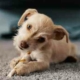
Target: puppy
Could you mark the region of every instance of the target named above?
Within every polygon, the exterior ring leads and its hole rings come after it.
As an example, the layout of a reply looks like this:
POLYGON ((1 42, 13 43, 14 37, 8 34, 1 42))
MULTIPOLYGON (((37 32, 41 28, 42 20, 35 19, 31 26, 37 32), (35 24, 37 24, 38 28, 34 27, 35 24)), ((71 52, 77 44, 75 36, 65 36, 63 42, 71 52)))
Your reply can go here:
POLYGON ((50 63, 59 63, 65 61, 69 56, 70 60, 71 58, 75 61, 77 61, 76 54, 76 49, 74 45, 69 39, 69 35, 67 31, 61 26, 59 25, 55 25, 50 17, 48 17, 48 16, 38 12, 36 9, 27 9, 23 14, 20 19, 18 23, 18 26, 21 26, 18 31, 17 35, 14 38, 14 45, 20 53, 21 54, 20 56, 15 58, 11 61, 10 66, 12 69, 16 66, 17 67, 15 69, 16 70, 16 74, 21 75, 25 74, 29 74, 31 72, 48 69, 50 65, 50 63), (17 65, 17 66, 15 65, 18 63, 22 56, 25 55, 26 53, 27 59, 26 58, 27 62, 28 63, 24 63, 17 65))

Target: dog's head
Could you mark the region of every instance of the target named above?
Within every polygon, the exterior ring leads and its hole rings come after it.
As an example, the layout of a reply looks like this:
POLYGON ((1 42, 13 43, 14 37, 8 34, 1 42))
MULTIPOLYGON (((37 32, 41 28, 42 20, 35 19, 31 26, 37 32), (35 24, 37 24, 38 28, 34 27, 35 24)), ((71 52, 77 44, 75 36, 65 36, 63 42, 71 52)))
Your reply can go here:
POLYGON ((68 39, 68 35, 66 31, 66 30, 61 27, 55 27, 54 23, 52 22, 51 18, 50 18, 47 16, 43 14, 39 13, 38 12, 36 9, 27 9, 23 14, 20 19, 18 23, 18 26, 21 26, 19 29, 17 34, 14 38, 14 44, 17 48, 17 49, 22 51, 31 50, 29 51, 36 49, 42 48, 43 46, 49 42, 49 40, 53 39, 57 40, 61 40, 64 36, 65 34, 68 39))

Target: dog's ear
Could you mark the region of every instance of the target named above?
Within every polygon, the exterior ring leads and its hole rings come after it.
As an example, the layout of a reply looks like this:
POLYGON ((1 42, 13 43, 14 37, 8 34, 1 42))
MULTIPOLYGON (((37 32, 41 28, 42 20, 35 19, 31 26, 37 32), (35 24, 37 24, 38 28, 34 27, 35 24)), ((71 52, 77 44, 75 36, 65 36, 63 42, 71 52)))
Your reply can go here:
POLYGON ((53 30, 53 39, 58 40, 60 40, 64 38, 65 35, 66 37, 66 41, 68 44, 69 36, 69 35, 67 31, 63 28, 59 26, 60 27, 55 27, 53 30))
POLYGON ((39 12, 35 9, 32 9, 30 8, 26 10, 22 15, 19 21, 18 22, 18 26, 21 26, 25 19, 26 18, 27 18, 36 13, 37 13, 39 12))

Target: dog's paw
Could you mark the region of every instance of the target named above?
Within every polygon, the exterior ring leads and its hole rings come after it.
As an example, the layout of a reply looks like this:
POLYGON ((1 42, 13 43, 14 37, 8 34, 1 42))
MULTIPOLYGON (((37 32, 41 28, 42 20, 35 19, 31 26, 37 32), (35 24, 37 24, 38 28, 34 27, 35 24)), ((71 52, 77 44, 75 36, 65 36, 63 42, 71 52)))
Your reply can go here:
POLYGON ((21 59, 17 58, 15 58, 11 60, 10 63, 10 67, 13 69, 19 61, 21 59))
POLYGON ((15 68, 17 76, 18 75, 24 75, 25 74, 24 67, 22 66, 18 67, 15 68))
POLYGON ((22 75, 29 74, 29 72, 28 68, 25 64, 21 63, 19 63, 15 68, 16 74, 18 75, 22 75))

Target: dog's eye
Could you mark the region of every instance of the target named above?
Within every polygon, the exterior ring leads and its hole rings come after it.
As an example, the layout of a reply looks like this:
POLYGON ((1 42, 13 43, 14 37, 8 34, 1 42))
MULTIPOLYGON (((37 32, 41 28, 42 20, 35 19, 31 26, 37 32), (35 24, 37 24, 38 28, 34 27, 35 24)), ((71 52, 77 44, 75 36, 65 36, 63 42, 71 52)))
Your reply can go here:
POLYGON ((29 30, 33 27, 31 25, 27 25, 27 29, 29 30))
POLYGON ((41 43, 45 42, 45 38, 43 37, 39 37, 37 40, 37 42, 41 43))

